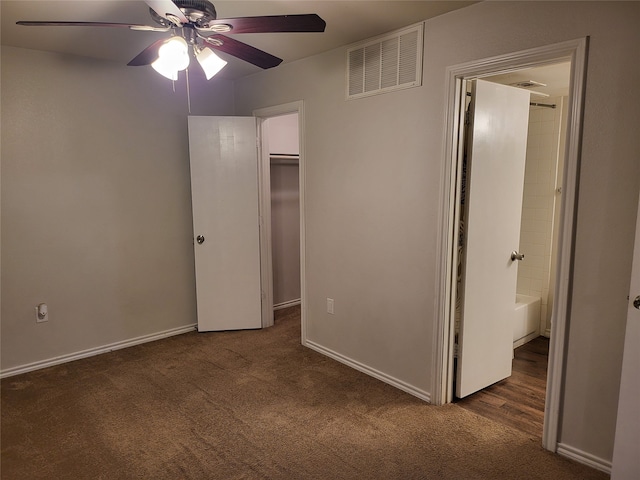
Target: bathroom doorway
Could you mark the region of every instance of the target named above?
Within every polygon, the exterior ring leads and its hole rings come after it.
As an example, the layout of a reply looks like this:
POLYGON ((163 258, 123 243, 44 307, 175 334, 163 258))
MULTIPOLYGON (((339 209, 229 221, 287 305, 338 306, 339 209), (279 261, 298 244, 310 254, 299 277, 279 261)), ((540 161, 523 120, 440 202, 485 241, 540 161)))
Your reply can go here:
MULTIPOLYGON (((443 343, 436 345, 437 367, 433 392, 434 403, 441 404, 454 401, 453 374, 457 355, 465 356, 464 344, 460 352, 455 352, 455 311, 457 296, 457 203, 460 193, 458 183, 462 166, 464 111, 466 95, 466 86, 469 81, 519 73, 531 75, 532 69, 568 62, 571 70, 567 106, 566 149, 558 145, 558 149, 566 152, 562 177, 560 220, 555 222, 559 233, 556 251, 553 255, 558 260, 554 267, 548 266, 548 276, 557 279, 556 287, 548 287, 554 294, 550 302, 547 298, 547 312, 552 311, 551 338, 549 349, 549 375, 546 392, 542 445, 555 452, 557 444, 559 397, 562 381, 566 319, 568 308, 569 273, 572 259, 571 245, 574 233, 574 215, 577 180, 580 124, 584 83, 587 38, 571 41, 450 67, 448 71, 449 83, 447 133, 451 140, 446 153, 450 168, 443 174, 443 184, 446 201, 443 206, 441 250, 439 310, 443 314, 436 333, 443 343)), ((547 317, 539 311, 536 324, 531 333, 519 334, 517 340, 527 341, 529 335, 538 337, 544 319, 545 328, 547 317)), ((513 352, 514 328, 508 325, 502 332, 511 330, 509 352, 513 352)), ((534 257, 546 257, 539 248, 534 257)), ((544 288, 536 281, 534 287, 542 292, 544 288)), ((537 215, 542 219, 543 212, 528 212, 537 215)), ((495 185, 496 192, 500 191, 501 185, 495 185)), ((520 288, 528 282, 520 281, 520 288)), ((551 224, 558 218, 552 217, 551 224)), ((526 321, 526 326, 534 322, 526 321)), ((541 221, 534 220, 523 224, 541 221)), ((515 310, 515 297, 512 303, 515 310)), ((503 81, 507 84, 517 82, 503 81)), ((529 98, 532 103, 539 103, 529 98)))
POLYGON ((512 375, 457 402, 460 406, 538 437, 542 437, 551 318, 557 261, 559 214, 561 210, 567 111, 571 62, 560 63, 525 69, 495 76, 483 77, 483 80, 530 91, 526 152, 518 251, 524 257, 514 265, 517 269, 515 308, 513 320, 513 348, 512 375))

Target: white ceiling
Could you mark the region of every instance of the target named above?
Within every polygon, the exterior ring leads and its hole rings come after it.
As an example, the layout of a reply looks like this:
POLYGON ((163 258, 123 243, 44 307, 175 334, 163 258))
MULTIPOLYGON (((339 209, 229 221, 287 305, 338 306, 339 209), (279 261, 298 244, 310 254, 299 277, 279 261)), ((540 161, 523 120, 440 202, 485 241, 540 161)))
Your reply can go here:
MULTIPOLYGON (((283 33, 235 35, 236 39, 266 51, 289 62, 369 38, 476 3, 472 1, 431 1, 425 0, 403 1, 360 1, 260 0, 213 1, 219 18, 250 16, 316 13, 327 22, 325 33, 283 33)), ((52 0, 20 1, 0 0, 1 16, 1 41, 3 45, 78 55, 115 61, 126 64, 147 46, 167 33, 142 32, 125 29, 86 27, 28 27, 15 25, 18 20, 45 21, 89 21, 156 25, 150 17, 148 7, 144 1, 109 0, 67 1, 52 0)), ((235 78, 260 71, 259 68, 232 57, 227 57, 229 64, 220 75, 227 78, 235 78)))
POLYGON ((507 85, 511 85, 522 82, 534 81, 545 85, 526 88, 532 92, 539 92, 544 95, 531 95, 531 102, 545 103, 546 96, 553 97, 566 96, 569 92, 570 73, 571 63, 567 61, 565 62, 524 69, 504 74, 483 78, 493 82, 507 85))

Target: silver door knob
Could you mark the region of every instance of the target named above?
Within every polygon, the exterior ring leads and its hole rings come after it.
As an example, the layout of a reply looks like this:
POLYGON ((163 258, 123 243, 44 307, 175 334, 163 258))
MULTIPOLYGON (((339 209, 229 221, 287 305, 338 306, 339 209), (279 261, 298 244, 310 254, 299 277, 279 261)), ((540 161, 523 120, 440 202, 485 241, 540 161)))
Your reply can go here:
POLYGON ((513 251, 510 257, 512 261, 520 261, 524 259, 524 254, 521 254, 516 251, 513 251))
POLYGON ((203 244, 205 240, 205 237, 202 235, 198 235, 196 238, 197 243, 199 244, 203 244))
POLYGON ((640 309, 640 296, 638 296, 634 299, 633 304, 633 305, 636 309, 640 309))

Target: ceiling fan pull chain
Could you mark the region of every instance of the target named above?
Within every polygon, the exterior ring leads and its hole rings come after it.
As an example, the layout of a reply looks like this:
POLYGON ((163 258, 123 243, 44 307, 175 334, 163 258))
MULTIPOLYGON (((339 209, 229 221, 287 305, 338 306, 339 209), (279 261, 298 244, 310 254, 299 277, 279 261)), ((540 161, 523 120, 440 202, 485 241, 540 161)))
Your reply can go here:
POLYGON ((189 68, 185 69, 186 81, 186 87, 188 106, 188 113, 190 116, 191 112, 190 93, 189 74, 189 68))

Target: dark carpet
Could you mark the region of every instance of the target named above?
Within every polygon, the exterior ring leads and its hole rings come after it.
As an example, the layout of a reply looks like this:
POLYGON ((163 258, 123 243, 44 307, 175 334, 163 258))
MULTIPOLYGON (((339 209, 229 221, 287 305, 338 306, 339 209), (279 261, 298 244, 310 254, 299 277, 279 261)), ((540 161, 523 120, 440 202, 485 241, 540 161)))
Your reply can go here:
POLYGON ((1 478, 6 479, 466 479, 605 479, 609 476, 543 450, 536 438, 453 405, 436 407, 301 346, 299 310, 294 308, 279 315, 273 328, 252 331, 186 334, 1 380, 1 478))

